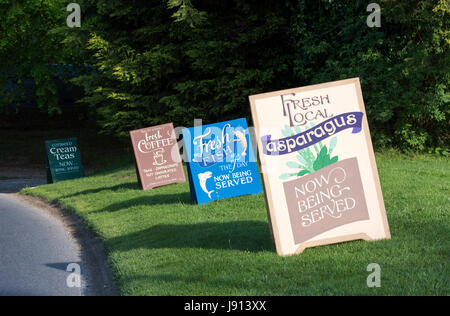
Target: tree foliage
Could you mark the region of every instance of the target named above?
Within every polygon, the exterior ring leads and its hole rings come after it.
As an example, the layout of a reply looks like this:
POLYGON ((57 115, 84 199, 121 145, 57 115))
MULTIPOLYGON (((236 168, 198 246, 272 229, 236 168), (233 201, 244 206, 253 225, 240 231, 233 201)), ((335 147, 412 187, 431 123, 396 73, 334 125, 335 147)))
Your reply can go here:
POLYGON ((430 1, 411 0, 407 1, 380 0, 382 19, 382 28, 369 28, 366 24, 368 1, 299 0, 291 29, 296 37, 295 46, 296 55, 294 71, 302 83, 316 83, 353 77, 361 77, 367 111, 375 143, 383 146, 392 145, 421 150, 428 146, 448 146, 449 134, 449 106, 450 96, 448 88, 450 82, 449 27, 449 4, 448 0, 430 1))
MULTIPOLYGON (((82 28, 70 29, 65 26, 65 2, 49 0, 12 1, 0 0, 0 12, 5 19, 0 20, 0 67, 2 78, 13 73, 19 78, 31 77, 36 81, 41 104, 51 112, 57 109, 48 63, 67 63, 92 66, 97 70, 80 76, 73 81, 84 89, 86 95, 81 100, 95 112, 95 117, 104 132, 124 136, 131 129, 171 121, 178 125, 191 126, 195 117, 211 122, 249 115, 248 96, 252 94, 353 77, 361 78, 374 144, 420 150, 429 147, 448 147, 449 135, 449 22, 449 0, 410 0, 406 1, 380 0, 382 28, 370 28, 366 25, 368 1, 356 0, 234 0, 222 1, 200 0, 116 0, 79 0, 82 10, 82 28)), ((2 83, 1 103, 11 102, 12 98, 2 83)))
POLYGON ((227 1, 223 2, 195 1, 195 10, 189 1, 172 0, 165 4, 160 1, 120 1, 112 5, 107 1, 85 1, 83 5, 94 13, 93 18, 97 19, 96 27, 91 30, 87 46, 95 58, 97 68, 101 70, 100 76, 82 76, 76 81, 85 87, 87 95, 84 101, 97 108, 103 130, 124 135, 132 128, 171 121, 181 125, 190 126, 196 117, 208 122, 249 114, 247 96, 253 93, 285 87, 292 82, 292 60, 289 56, 288 19, 286 7, 270 1, 227 1))
POLYGON ((62 0, 22 1, 0 0, 0 105, 11 104, 31 98, 36 99, 41 106, 51 113, 59 111, 58 105, 57 88, 55 83, 52 79, 59 70, 52 66, 63 61, 63 48, 60 43, 62 39, 50 32, 54 27, 63 23, 65 14, 62 10, 62 0), (31 90, 34 95, 29 95, 31 90))

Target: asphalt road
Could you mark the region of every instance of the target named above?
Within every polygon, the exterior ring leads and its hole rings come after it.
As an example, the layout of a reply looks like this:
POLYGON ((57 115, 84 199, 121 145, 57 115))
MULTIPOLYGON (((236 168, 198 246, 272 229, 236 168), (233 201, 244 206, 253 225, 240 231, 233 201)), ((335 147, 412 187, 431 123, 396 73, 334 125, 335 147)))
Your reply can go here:
POLYGON ((83 275, 83 265, 79 247, 66 230, 63 224, 43 210, 18 199, 13 195, 4 194, 0 193, 0 296, 18 295, 23 296, 57 296, 61 295, 68 296, 80 296, 84 294, 83 286, 85 282, 82 280, 80 288, 75 287, 71 288, 67 286, 67 279, 76 281, 77 277, 66 271, 69 264, 75 263, 79 265, 83 275))
POLYGON ((41 185, 46 184, 46 177, 44 168, 36 169, 38 168, 28 168, 10 167, 6 167, 0 166, 0 193, 17 193, 22 189, 26 187, 35 187, 41 185))

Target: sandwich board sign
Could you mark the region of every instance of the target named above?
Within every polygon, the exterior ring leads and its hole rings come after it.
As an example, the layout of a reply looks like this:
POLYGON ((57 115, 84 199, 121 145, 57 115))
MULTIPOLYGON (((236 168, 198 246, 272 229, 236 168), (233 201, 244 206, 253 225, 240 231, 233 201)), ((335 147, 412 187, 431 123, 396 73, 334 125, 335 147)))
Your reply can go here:
POLYGON ((300 253, 306 248, 358 239, 371 240, 390 238, 390 234, 361 90, 359 78, 345 80, 282 91, 251 96, 250 101, 260 158, 269 217, 278 254, 283 256, 300 253))
POLYGON ((77 138, 72 138, 70 139, 54 140, 45 142, 46 152, 46 163, 47 183, 54 183, 56 182, 84 177, 84 172, 77 138))
POLYGON ((183 129, 183 136, 187 158, 188 173, 192 199, 198 204, 202 204, 221 199, 261 193, 262 189, 259 173, 246 119, 240 119, 183 129))
POLYGON ((182 164, 174 128, 172 123, 166 124, 130 131, 131 140, 135 157, 137 174, 139 182, 143 190, 148 190, 157 187, 175 183, 181 183, 186 181, 184 169, 182 164))

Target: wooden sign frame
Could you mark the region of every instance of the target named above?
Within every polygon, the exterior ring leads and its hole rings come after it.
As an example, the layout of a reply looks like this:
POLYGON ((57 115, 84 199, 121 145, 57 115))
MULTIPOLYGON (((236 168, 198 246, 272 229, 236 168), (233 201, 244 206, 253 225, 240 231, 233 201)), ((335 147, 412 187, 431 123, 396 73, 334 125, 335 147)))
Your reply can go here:
MULTIPOLYGON (((359 78, 353 78, 345 80, 262 94, 250 96, 251 112, 256 133, 258 152, 260 160, 269 219, 278 254, 283 256, 301 253, 307 248, 362 239, 366 241, 391 238, 371 139, 359 78), (361 173, 361 180, 364 185, 354 185, 354 189, 360 187, 364 196, 364 202, 369 196, 371 204, 366 203, 369 220, 360 219, 327 229, 302 242, 296 242, 294 227, 288 205, 285 184, 283 189, 286 196, 274 196, 273 192, 278 186, 277 192, 281 192, 279 182, 268 171, 276 160, 267 154, 271 154, 268 150, 272 138, 264 138, 267 126, 263 125, 270 120, 261 121, 262 108, 271 111, 280 110, 280 118, 284 118, 289 126, 296 128, 292 121, 291 113, 286 112, 284 96, 289 95, 298 97, 300 95, 304 96, 310 106, 312 100, 319 100, 318 95, 328 93, 324 102, 332 103, 330 94, 335 93, 339 98, 339 104, 344 104, 343 98, 347 98, 357 104, 353 110, 362 113, 360 131, 364 136, 353 136, 355 140, 361 142, 361 152, 365 154, 356 157, 356 162, 349 159, 345 163, 353 163, 358 166, 361 173), (341 92, 346 90, 348 95, 341 92), (309 99, 305 96, 314 97, 309 99)), ((320 125, 338 114, 340 108, 334 108, 336 113, 318 115, 320 125)), ((344 131, 333 136, 350 135, 349 131, 344 131)), ((347 151, 352 145, 348 143, 344 145, 347 151)), ((277 119, 272 113, 270 117, 273 121, 277 119)), ((299 176, 296 181, 300 182, 303 176, 299 176)), ((285 152, 278 151, 276 156, 285 152)), ((353 133, 358 132, 357 127, 353 133)))

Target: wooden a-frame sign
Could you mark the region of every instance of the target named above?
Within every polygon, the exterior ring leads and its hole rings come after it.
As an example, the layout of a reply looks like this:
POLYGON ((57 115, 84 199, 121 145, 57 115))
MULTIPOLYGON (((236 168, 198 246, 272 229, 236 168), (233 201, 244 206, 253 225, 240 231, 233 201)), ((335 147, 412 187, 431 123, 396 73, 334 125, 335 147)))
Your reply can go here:
POLYGON ((132 131, 130 131, 131 140, 135 157, 136 170, 139 183, 143 190, 147 190, 166 185, 176 183, 182 183, 186 181, 183 166, 179 152, 175 131, 172 123, 162 124, 163 125, 154 126, 132 131))
POLYGON ((299 253, 310 247, 360 239, 367 240, 390 239, 390 233, 363 100, 359 78, 345 80, 282 91, 251 96, 250 100, 252 115, 256 132, 258 149, 260 159, 269 218, 278 254, 283 256, 299 253))
POLYGON ((222 199, 261 193, 262 188, 258 169, 246 119, 242 118, 233 120, 183 129, 183 136, 187 157, 187 163, 188 176, 192 198, 195 203, 203 204, 222 199))
POLYGON ((84 177, 84 171, 77 139, 75 138, 71 138, 69 139, 53 140, 45 142, 46 154, 46 167, 47 183, 52 183, 84 177))

